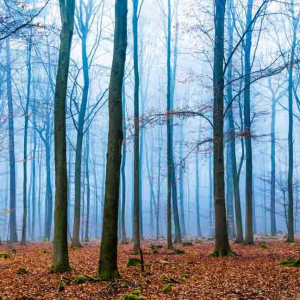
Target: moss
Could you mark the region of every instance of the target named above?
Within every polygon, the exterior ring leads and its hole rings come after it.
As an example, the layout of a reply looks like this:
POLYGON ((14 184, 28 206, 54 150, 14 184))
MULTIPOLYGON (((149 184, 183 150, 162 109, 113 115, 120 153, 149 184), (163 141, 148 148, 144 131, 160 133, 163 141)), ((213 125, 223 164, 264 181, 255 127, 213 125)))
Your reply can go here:
POLYGON ((141 300, 142 298, 138 296, 132 294, 128 294, 124 296, 123 300, 141 300))
POLYGON ((167 292, 171 290, 171 284, 169 283, 167 284, 163 287, 162 292, 167 292))
POLYGON ((173 251, 175 254, 185 254, 185 251, 177 248, 174 248, 173 251))
POLYGON ((51 252, 45 249, 41 249, 40 253, 41 252, 43 254, 51 254, 51 252))
POLYGON ((79 275, 73 279, 73 284, 82 284, 90 281, 90 279, 88 277, 80 275, 79 275))
POLYGON ((200 239, 198 237, 197 239, 196 237, 195 242, 196 244, 200 244, 204 242, 200 239))
POLYGON ((141 260, 136 258, 130 258, 127 263, 126 266, 129 267, 133 266, 137 266, 141 264, 141 260))
POLYGON ((6 252, 0 252, 0 258, 7 259, 11 258, 11 254, 6 252))
POLYGON ((135 295, 141 295, 142 291, 141 293, 141 290, 136 290, 132 293, 135 295))
POLYGON ((58 287, 58 292, 61 292, 65 290, 65 284, 63 280, 61 280, 58 287))
POLYGON ((25 268, 20 267, 17 272, 17 274, 22 275, 29 273, 27 272, 29 271, 25 268))
POLYGON ((300 267, 300 259, 284 259, 286 260, 282 260, 279 264, 285 266, 296 267, 300 267))
POLYGON ((117 269, 115 270, 100 270, 98 273, 97 278, 100 279, 105 280, 116 279, 121 277, 117 269))
POLYGON ((187 274, 183 274, 182 277, 184 279, 186 279, 190 277, 191 276, 187 274))
POLYGON ((186 242, 182 242, 182 244, 184 247, 193 246, 193 243, 189 241, 184 241, 186 242))
POLYGON ((259 244, 260 248, 265 249, 267 249, 267 243, 265 242, 260 242, 259 244))
POLYGON ((233 251, 230 249, 225 250, 219 249, 221 250, 216 250, 210 255, 213 257, 227 257, 236 256, 237 254, 233 251))

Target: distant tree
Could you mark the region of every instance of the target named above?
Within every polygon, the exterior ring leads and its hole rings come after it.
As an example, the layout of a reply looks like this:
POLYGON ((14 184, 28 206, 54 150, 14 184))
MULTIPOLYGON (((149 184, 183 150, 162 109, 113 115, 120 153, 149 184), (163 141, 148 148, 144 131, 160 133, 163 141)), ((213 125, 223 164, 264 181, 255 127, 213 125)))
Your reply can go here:
POLYGON ((16 214, 16 185, 15 150, 14 125, 14 113, 13 102, 12 85, 11 62, 11 54, 10 41, 9 37, 6 41, 6 69, 7 75, 6 79, 7 85, 7 91, 8 115, 9 121, 8 119, 9 139, 9 155, 10 177, 10 203, 9 210, 10 208, 9 223, 9 241, 13 243, 17 241, 16 214))

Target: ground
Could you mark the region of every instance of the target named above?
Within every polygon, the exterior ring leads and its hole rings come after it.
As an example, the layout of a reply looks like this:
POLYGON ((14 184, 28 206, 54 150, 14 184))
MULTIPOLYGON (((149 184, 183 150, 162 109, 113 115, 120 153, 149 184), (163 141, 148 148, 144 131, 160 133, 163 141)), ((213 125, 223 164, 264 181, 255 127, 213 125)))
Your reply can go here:
POLYGON ((30 243, 25 246, 20 245, 10 246, 4 245, 0 246, 0 252, 10 252, 11 258, 0 258, 0 298, 7 299, 122 299, 128 294, 141 292, 140 299, 285 299, 300 299, 300 268, 282 266, 278 264, 282 259, 300 257, 300 242, 289 244, 279 239, 266 239, 266 245, 260 243, 261 239, 253 246, 240 245, 232 243, 231 246, 238 256, 226 258, 214 258, 209 256, 213 251, 213 242, 206 240, 198 241, 189 246, 176 245, 177 248, 184 250, 186 254, 176 254, 166 250, 164 242, 150 241, 142 243, 145 265, 145 275, 141 275, 140 266, 126 267, 129 258, 133 258, 131 244, 125 245, 119 245, 119 268, 122 279, 112 282, 89 282, 81 284, 74 284, 73 279, 79 275, 96 275, 99 252, 99 243, 91 242, 82 248, 70 250, 70 261, 73 271, 63 275, 50 273, 52 254, 52 245, 48 243, 30 243), (154 252, 150 245, 163 245, 162 249, 154 252), (60 281, 64 283, 64 290, 59 292, 60 281), (17 274, 20 268, 26 269, 25 274, 17 274))

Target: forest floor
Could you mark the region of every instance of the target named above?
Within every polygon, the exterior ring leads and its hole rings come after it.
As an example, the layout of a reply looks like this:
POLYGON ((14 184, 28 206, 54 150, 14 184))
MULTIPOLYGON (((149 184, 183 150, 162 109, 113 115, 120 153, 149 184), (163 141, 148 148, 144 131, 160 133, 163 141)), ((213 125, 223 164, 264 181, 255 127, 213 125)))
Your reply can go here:
POLYGON ((140 299, 264 299, 300 299, 300 267, 290 267, 278 265, 282 259, 300 257, 300 241, 289 245, 281 239, 270 239, 264 238, 265 243, 261 243, 262 239, 256 238, 256 244, 252 246, 231 243, 231 246, 238 256, 226 258, 215 258, 208 256, 212 253, 214 245, 212 241, 205 240, 194 242, 192 246, 175 245, 179 249, 184 250, 185 254, 177 254, 167 250, 164 242, 150 241, 142 243, 145 265, 145 274, 141 275, 140 266, 126 266, 129 259, 134 257, 132 253, 132 245, 119 245, 119 269, 122 279, 111 282, 96 281, 79 284, 74 284, 74 279, 79 275, 91 275, 96 274, 99 255, 99 243, 91 242, 78 249, 70 250, 70 261, 73 271, 63 275, 51 273, 52 247, 51 243, 29 243, 25 246, 18 245, 12 246, 0 245, 0 252, 7 252, 12 255, 8 258, 0 258, 0 299, 74 299, 124 299, 125 294, 140 293, 140 299), (163 249, 152 250, 151 245, 163 245, 163 249), (64 290, 58 291, 61 281, 63 281, 64 290))

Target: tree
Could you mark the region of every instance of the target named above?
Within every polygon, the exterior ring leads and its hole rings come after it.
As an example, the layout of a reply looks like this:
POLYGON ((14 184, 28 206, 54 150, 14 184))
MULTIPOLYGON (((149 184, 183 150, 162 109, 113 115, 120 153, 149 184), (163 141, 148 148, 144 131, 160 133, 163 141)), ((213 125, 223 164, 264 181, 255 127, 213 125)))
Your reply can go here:
MULTIPOLYGON (((245 65, 244 88, 244 125, 245 139, 246 161, 246 202, 246 225, 245 242, 250 245, 254 243, 253 236, 253 205, 252 201, 253 191, 253 178, 252 155, 251 126, 250 92, 251 78, 251 56, 252 34, 252 29, 247 30, 244 50, 245 54, 245 65)), ((251 25, 252 21, 252 16, 253 0, 248 0, 247 8, 246 25, 247 29, 251 25)))
POLYGON ((229 244, 227 232, 226 219, 224 180, 224 157, 223 136, 224 120, 223 116, 224 102, 224 68, 223 64, 224 58, 224 25, 226 0, 215 0, 215 29, 214 52, 213 79, 214 105, 213 103, 213 147, 214 193, 215 219, 215 245, 214 256, 229 256, 232 253, 229 244))
POLYGON ((10 235, 9 239, 11 243, 17 242, 16 215, 16 181, 15 158, 15 152, 14 129, 14 114, 13 103, 12 86, 11 63, 11 57, 10 40, 8 37, 6 40, 6 61, 7 83, 7 89, 8 111, 8 115, 9 119, 8 123, 9 135, 9 155, 10 177, 10 200, 9 231, 10 235))
POLYGON ((79 235, 80 231, 80 218, 81 196, 82 156, 83 140, 85 132, 88 130, 89 124, 84 128, 90 116, 86 116, 90 83, 90 68, 95 57, 95 53, 99 45, 101 34, 97 34, 95 41, 92 46, 90 51, 88 51, 88 36, 95 19, 95 16, 101 5, 96 5, 94 0, 88 0, 86 4, 84 0, 80 0, 79 3, 78 8, 76 8, 76 20, 75 27, 81 41, 81 54, 83 77, 83 85, 82 90, 81 103, 74 103, 77 110, 78 118, 77 123, 73 117, 73 122, 77 132, 76 142, 75 161, 75 198, 74 213, 73 234, 72 247, 80 247, 79 235))
POLYGON ((26 243, 27 221, 27 161, 28 157, 27 156, 27 143, 28 133, 29 111, 30 94, 31 86, 31 63, 32 41, 32 33, 31 31, 28 39, 27 70, 27 91, 25 108, 24 113, 25 124, 24 125, 24 138, 23 161, 23 219, 22 234, 21 243, 24 244, 26 243))
POLYGON ((294 242, 294 210, 293 187, 294 156, 293 143, 293 75, 294 67, 295 53, 297 42, 297 31, 300 17, 300 13, 295 17, 294 5, 294 1, 292 0, 291 3, 292 27, 292 42, 290 56, 290 65, 288 71, 288 113, 289 117, 288 142, 288 233, 287 242, 294 242))
POLYGON ((134 244, 133 253, 138 254, 140 251, 140 190, 140 168, 139 139, 140 135, 139 128, 140 124, 139 123, 139 75, 138 52, 138 0, 133 0, 133 16, 132 20, 133 30, 133 40, 134 80, 134 215, 133 236, 133 240, 134 244))
POLYGON ((117 250, 118 238, 117 234, 118 224, 118 216, 120 177, 121 149, 123 137, 122 130, 122 89, 124 74, 124 69, 126 56, 127 38, 127 0, 116 0, 115 5, 115 18, 114 41, 113 59, 111 71, 109 91, 109 127, 107 153, 105 192, 105 197, 103 218, 102 235, 100 251, 100 256, 98 270, 98 276, 105 279, 109 279, 119 277, 117 262, 117 250))
MULTIPOLYGON (((242 215, 241 210, 240 196, 239 183, 239 177, 237 169, 236 156, 236 146, 235 129, 233 113, 233 108, 231 104, 228 110, 228 114, 227 121, 228 119, 229 141, 229 145, 230 145, 227 149, 227 170, 229 167, 230 171, 227 177, 228 183, 233 185, 234 198, 235 204, 236 232, 236 242, 241 243, 243 240, 242 215), (228 176, 231 178, 229 180, 228 176), (231 166, 228 165, 231 164, 231 166)), ((227 18, 229 23, 228 26, 228 57, 230 58, 230 56, 233 51, 233 30, 235 26, 235 15, 232 0, 229 0, 228 3, 227 18)), ((232 72, 232 60, 230 59, 229 58, 226 77, 227 81, 227 103, 231 103, 233 99, 233 92, 232 81, 233 77, 232 72)))
POLYGON ((55 197, 55 213, 54 218, 55 222, 54 231, 54 241, 53 239, 54 249, 53 264, 52 269, 57 272, 62 272, 67 271, 71 268, 69 266, 67 232, 68 226, 68 215, 67 211, 68 207, 68 194, 67 173, 66 150, 66 99, 70 54, 71 47, 74 25, 74 19, 75 1, 73 0, 63 1, 65 0, 59 0, 61 21, 62 27, 60 38, 60 45, 58 67, 56 77, 54 112, 54 130, 55 152, 55 184, 56 188, 55 197))

